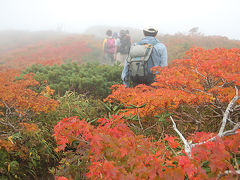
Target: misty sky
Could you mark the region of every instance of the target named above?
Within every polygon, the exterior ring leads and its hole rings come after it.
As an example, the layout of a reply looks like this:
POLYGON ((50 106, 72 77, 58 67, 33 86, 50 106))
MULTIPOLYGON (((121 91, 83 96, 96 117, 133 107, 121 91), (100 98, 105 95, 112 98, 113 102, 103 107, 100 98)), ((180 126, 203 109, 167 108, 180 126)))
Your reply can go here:
POLYGON ((187 33, 192 27, 199 27, 199 31, 206 35, 220 35, 229 37, 231 39, 236 39, 240 40, 240 0, 145 0, 147 1, 139 0, 0 0, 0 30, 7 30, 9 29, 39 31, 37 30, 55 30, 59 27, 68 32, 82 32, 87 28, 94 25, 124 26, 140 28, 151 26, 158 28, 160 33, 169 34, 180 33, 187 33))

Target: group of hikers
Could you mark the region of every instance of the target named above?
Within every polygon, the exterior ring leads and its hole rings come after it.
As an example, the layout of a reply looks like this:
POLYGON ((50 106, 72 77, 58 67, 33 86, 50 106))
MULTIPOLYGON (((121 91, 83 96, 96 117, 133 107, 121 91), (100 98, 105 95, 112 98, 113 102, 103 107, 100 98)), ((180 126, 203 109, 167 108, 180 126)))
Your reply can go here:
POLYGON ((125 60, 129 52, 132 42, 130 35, 128 30, 121 30, 119 33, 115 32, 113 33, 111 30, 107 30, 106 33, 106 37, 103 42, 104 57, 106 62, 113 64, 116 62, 118 62, 122 65, 124 65, 125 60))
POLYGON ((166 46, 162 43, 156 38, 158 31, 154 28, 144 28, 143 31, 144 38, 138 42, 133 43, 128 30, 122 30, 118 33, 114 33, 110 30, 106 30, 106 37, 103 42, 103 49, 105 60, 110 63, 120 62, 121 65, 124 66, 121 77, 125 86, 129 88, 131 83, 133 87, 139 84, 144 84, 149 85, 154 82, 155 76, 151 71, 151 68, 157 66, 163 67, 168 65, 168 57, 167 50, 166 46))

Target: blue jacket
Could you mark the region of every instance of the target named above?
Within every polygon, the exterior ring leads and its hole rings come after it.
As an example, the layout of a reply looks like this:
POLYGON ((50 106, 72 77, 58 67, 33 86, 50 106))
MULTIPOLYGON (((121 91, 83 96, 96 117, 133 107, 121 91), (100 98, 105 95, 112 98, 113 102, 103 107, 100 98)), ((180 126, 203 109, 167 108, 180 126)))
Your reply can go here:
MULTIPOLYGON (((168 56, 166 46, 163 44, 158 40, 154 37, 150 36, 145 36, 141 41, 136 44, 153 44, 154 46, 152 54, 153 64, 152 61, 149 61, 149 68, 151 68, 155 66, 159 66, 163 67, 168 65, 168 56)), ((129 63, 125 60, 125 62, 124 69, 123 69, 121 77, 123 81, 123 84, 127 86, 125 87, 129 87, 129 83, 128 74, 129 63)))

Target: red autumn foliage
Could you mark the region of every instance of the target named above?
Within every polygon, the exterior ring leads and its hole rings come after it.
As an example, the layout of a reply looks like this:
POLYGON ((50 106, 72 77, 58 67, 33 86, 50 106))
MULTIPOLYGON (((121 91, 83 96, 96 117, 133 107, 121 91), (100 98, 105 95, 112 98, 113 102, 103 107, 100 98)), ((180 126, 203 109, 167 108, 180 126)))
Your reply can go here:
MULTIPOLYGON (((54 136, 58 144, 58 150, 64 151, 67 144, 71 145, 74 140, 79 142, 78 149, 85 149, 88 153, 87 157, 90 162, 88 169, 87 177, 91 179, 177 179, 184 179, 185 175, 190 179, 204 179, 215 178, 222 174, 224 174, 226 170, 230 170, 233 174, 226 174, 227 179, 232 179, 235 172, 234 168, 231 161, 234 158, 233 155, 232 147, 240 147, 240 131, 235 135, 221 139, 201 145, 195 146, 192 152, 192 157, 190 158, 184 154, 175 137, 167 136, 162 140, 155 141, 155 140, 139 135, 134 134, 125 123, 125 120, 120 117, 122 116, 113 116, 112 118, 108 119, 103 118, 98 120, 100 124, 95 128, 84 120, 80 120, 76 117, 66 118, 59 122, 54 129, 54 136)), ((210 134, 201 133, 195 134, 191 138, 195 140, 203 139, 210 134)))
POLYGON ((116 85, 112 86, 113 92, 106 100, 111 102, 114 101, 118 101, 123 104, 125 104, 128 111, 124 113, 127 117, 131 114, 136 114, 135 109, 128 109, 127 106, 132 105, 138 106, 145 104, 147 105, 139 110, 140 116, 154 116, 167 110, 171 111, 177 109, 182 104, 187 104, 193 106, 197 106, 205 104, 216 104, 229 102, 234 97, 235 93, 234 85, 240 86, 240 49, 219 49, 205 50, 201 48, 195 48, 186 53, 187 59, 182 59, 174 60, 172 64, 165 68, 157 67, 153 68, 153 71, 156 72, 156 82, 153 83, 152 86, 140 85, 134 88, 126 88, 122 85, 116 85))
POLYGON ((83 55, 85 55, 92 50, 87 45, 93 41, 91 37, 76 36, 72 37, 64 38, 59 40, 47 42, 40 42, 36 44, 20 49, 13 50, 8 52, 8 53, 1 56, 1 63, 4 63, 1 67, 2 69, 9 68, 24 68, 30 66, 34 64, 51 65, 56 64, 62 64, 66 60, 71 60, 75 61, 80 62, 83 55))
POLYGON ((202 105, 212 107, 221 107, 224 113, 226 107, 236 94, 235 88, 239 89, 240 49, 220 49, 206 50, 198 48, 186 53, 186 59, 175 60, 169 67, 162 68, 158 67, 152 69, 156 72, 156 82, 151 86, 139 85, 134 88, 126 88, 122 85, 116 85, 112 86, 113 92, 106 100, 110 101, 117 101, 125 105, 126 110, 118 116, 113 116, 109 119, 102 118, 98 120, 99 125, 95 127, 86 122, 75 117, 64 119, 57 124, 54 129, 54 136, 58 144, 58 150, 67 151, 65 148, 67 144, 71 146, 74 140, 79 142, 77 149, 81 149, 86 151, 89 162, 87 177, 91 179, 201 179, 214 179, 223 177, 229 179, 240 178, 236 171, 239 167, 237 157, 239 156, 240 138, 240 131, 238 130, 230 136, 221 137, 214 133, 199 132, 191 134, 188 138, 188 142, 195 144, 191 149, 190 154, 186 154, 186 149, 178 138, 166 134, 164 139, 157 140, 140 135, 134 134, 127 124, 122 115, 136 114, 139 112, 141 117, 153 116, 166 111, 173 111, 179 108, 180 105, 186 104, 194 108, 202 105), (133 106, 140 106, 146 104, 141 108, 130 108, 133 106), (214 137, 214 140, 208 140, 214 137))
POLYGON ((70 178, 62 177, 58 176, 56 176, 55 179, 58 180, 73 180, 70 178))

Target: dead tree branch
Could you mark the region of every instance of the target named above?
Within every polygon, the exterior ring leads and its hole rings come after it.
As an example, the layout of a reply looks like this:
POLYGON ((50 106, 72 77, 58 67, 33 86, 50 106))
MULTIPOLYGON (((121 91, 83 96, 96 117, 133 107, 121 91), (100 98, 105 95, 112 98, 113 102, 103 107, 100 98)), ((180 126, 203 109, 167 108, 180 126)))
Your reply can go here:
POLYGON ((178 130, 176 125, 172 117, 170 115, 170 118, 173 124, 173 128, 177 133, 180 137, 184 144, 185 150, 185 151, 190 158, 191 156, 191 152, 193 147, 207 143, 211 141, 214 141, 217 137, 221 137, 220 138, 224 136, 234 135, 236 132, 236 130, 240 128, 240 123, 236 123, 232 130, 228 130, 224 132, 225 127, 228 120, 229 118, 230 120, 230 113, 234 108, 235 105, 237 101, 240 97, 238 94, 238 87, 235 86, 236 91, 236 95, 234 97, 230 102, 227 107, 223 116, 222 123, 221 127, 220 128, 219 133, 215 136, 205 141, 198 143, 193 144, 188 142, 179 130, 178 130))
POLYGON ((232 111, 232 109, 233 109, 236 102, 240 97, 238 94, 238 89, 235 85, 236 93, 236 95, 234 97, 230 102, 228 105, 226 110, 223 116, 222 124, 220 130, 218 134, 218 136, 222 137, 222 136, 224 132, 225 127, 228 119, 230 115, 230 111, 232 111))

